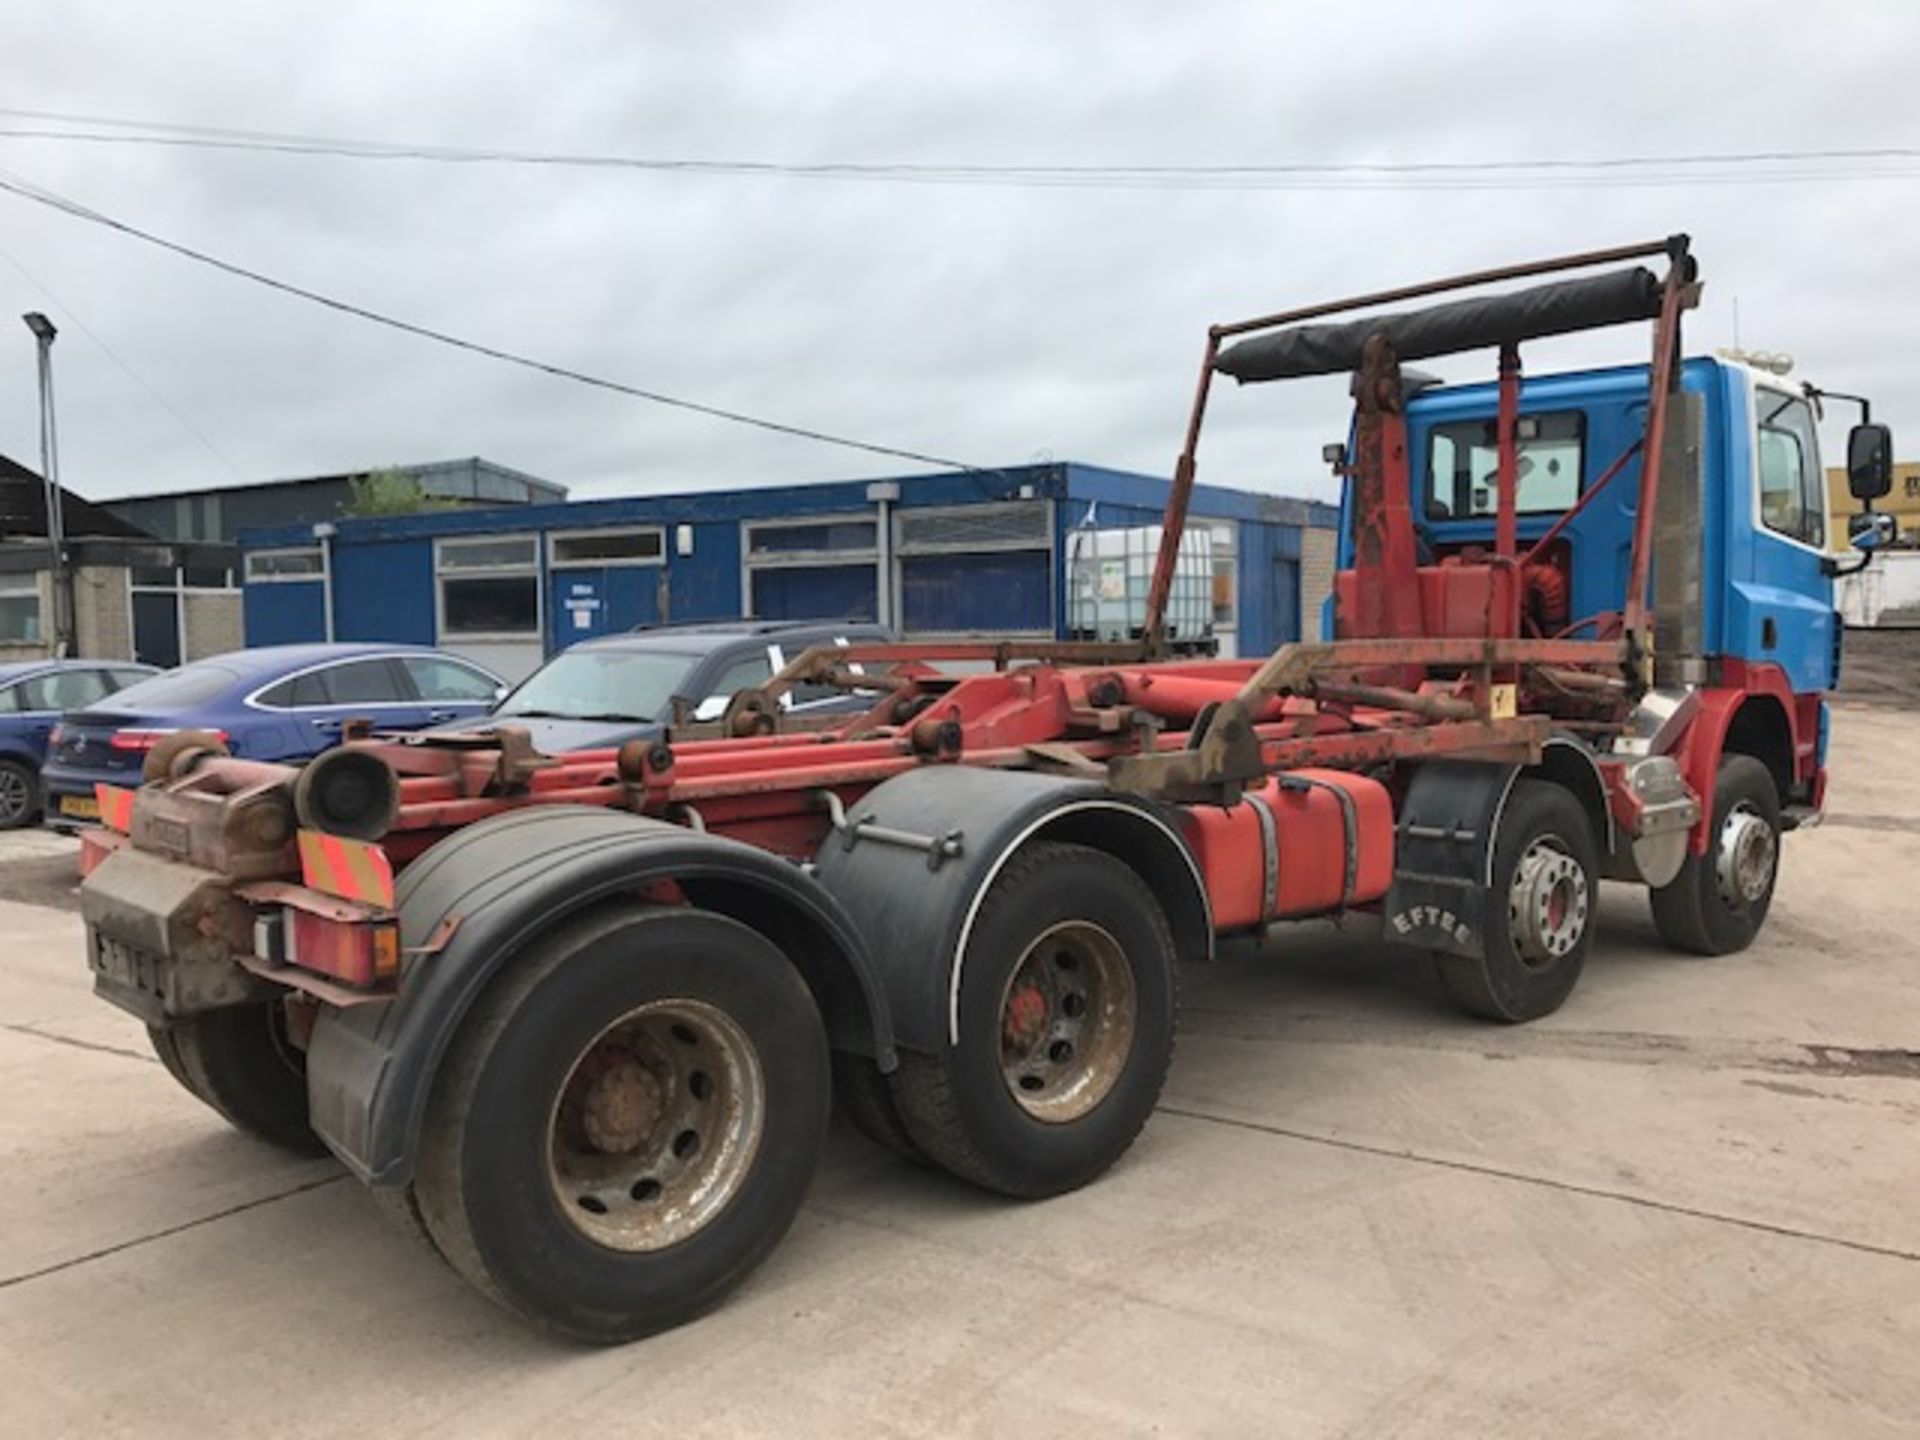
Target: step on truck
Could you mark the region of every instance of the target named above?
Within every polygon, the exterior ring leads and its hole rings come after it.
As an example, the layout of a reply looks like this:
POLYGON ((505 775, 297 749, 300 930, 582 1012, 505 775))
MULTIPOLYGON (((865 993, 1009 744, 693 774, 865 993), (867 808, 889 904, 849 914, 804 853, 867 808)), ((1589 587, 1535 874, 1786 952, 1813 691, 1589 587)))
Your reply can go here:
MULTIPOLYGON (((1835 396, 1734 359, 1685 357, 1680 332, 1701 285, 1685 236, 1394 289, 1211 328, 1160 537, 1143 636, 1116 643, 996 641, 815 647, 712 719, 613 750, 541 755, 514 729, 388 739, 351 726, 343 743, 299 770, 223 755, 217 736, 179 734, 151 750, 139 790, 101 790, 102 827, 85 840, 82 902, 97 993, 141 1018, 173 1079, 245 1132, 295 1150, 332 1153, 473 1287, 539 1326, 590 1341, 622 1341, 683 1322, 717 1302, 777 1245, 809 1189, 834 1096, 863 1131, 904 1155, 1011 1198, 1052 1197, 1095 1180, 1126 1152, 1154 1108, 1172 1055, 1180 966, 1284 921, 1364 911, 1465 1010, 1499 1023, 1534 1020, 1566 1002, 1593 947, 1602 878, 1646 886, 1658 932, 1675 951, 1739 952, 1766 922, 1784 833, 1818 814, 1839 649, 1816 422, 1835 396), (1330 639, 1240 661, 1173 656, 1163 628, 1206 410, 1221 375, 1246 384, 1351 374, 1351 431, 1330 455, 1345 484, 1330 639), (1650 360, 1621 368, 1522 376, 1522 346, 1542 338, 1624 325, 1651 336, 1650 360), (782 709, 780 693, 803 683, 867 694, 861 713, 805 719, 782 709), (1412 362, 1478 350, 1497 357, 1490 383, 1433 384, 1412 362)), ((1888 488, 1892 441, 1861 407, 1847 468, 1865 509, 1888 488)))

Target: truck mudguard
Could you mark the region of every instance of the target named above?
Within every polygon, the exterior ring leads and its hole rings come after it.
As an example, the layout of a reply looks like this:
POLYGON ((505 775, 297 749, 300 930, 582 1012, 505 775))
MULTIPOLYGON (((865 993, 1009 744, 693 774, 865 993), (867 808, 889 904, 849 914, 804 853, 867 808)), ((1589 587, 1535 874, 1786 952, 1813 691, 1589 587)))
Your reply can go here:
POLYGON ((1211 955, 1212 927, 1204 882, 1174 823, 1152 802, 1113 793, 1097 782, 1036 773, 951 766, 926 766, 885 781, 847 811, 839 831, 816 854, 817 877, 867 938, 901 1047, 938 1055, 958 1040, 957 996, 969 929, 996 875, 1021 845, 1038 838, 1076 843, 1113 854, 1134 869, 1163 908, 1182 959, 1211 955))
POLYGON ((1384 903, 1384 937, 1398 944, 1475 956, 1481 952, 1485 904, 1506 902, 1504 896, 1490 897, 1494 851, 1500 818, 1516 780, 1527 776, 1560 785, 1581 802, 1594 826, 1595 845, 1604 858, 1614 842, 1605 786, 1590 748, 1575 738, 1557 734, 1547 740, 1540 763, 1531 767, 1468 761, 1428 761, 1414 767, 1397 826, 1395 878, 1384 903))
POLYGON ((344 1163, 372 1184, 408 1184, 428 1093, 442 1058, 471 1007, 489 980, 559 918, 599 901, 670 880, 695 905, 727 913, 770 936, 793 960, 815 991, 835 1046, 874 1055, 884 1069, 896 1063, 886 1002, 858 931, 829 894, 792 863, 744 843, 615 810, 571 806, 545 806, 511 812, 462 829, 422 856, 402 874, 396 898, 407 962, 399 996, 390 1002, 324 1010, 306 1056, 312 1125, 344 1163))

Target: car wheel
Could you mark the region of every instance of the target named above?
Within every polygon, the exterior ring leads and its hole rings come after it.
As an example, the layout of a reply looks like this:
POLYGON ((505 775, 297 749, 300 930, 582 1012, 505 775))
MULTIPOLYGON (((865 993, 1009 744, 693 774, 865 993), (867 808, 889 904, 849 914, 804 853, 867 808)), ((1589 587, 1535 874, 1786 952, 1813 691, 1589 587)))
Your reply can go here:
POLYGON ((11 830, 29 825, 39 816, 41 809, 41 793, 37 772, 24 762, 0 759, 0 830, 11 830))

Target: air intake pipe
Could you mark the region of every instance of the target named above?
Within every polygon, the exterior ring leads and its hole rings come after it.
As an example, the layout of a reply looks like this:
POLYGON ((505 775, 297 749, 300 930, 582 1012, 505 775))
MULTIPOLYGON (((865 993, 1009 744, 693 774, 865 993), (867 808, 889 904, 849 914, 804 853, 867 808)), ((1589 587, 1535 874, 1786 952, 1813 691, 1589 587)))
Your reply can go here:
POLYGON ((352 839, 375 842, 386 834, 398 816, 401 797, 400 779, 386 760, 370 750, 346 746, 323 753, 298 772, 293 795, 295 811, 302 827, 352 839))

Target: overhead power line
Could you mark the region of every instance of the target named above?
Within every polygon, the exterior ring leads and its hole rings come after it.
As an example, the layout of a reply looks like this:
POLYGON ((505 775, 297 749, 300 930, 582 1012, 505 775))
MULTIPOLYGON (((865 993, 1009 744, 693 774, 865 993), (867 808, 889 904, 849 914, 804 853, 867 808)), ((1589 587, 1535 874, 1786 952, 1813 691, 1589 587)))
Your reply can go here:
POLYGON ((83 334, 207 452, 238 479, 247 479, 233 461, 175 407, 72 308, 4 247, 0 245, 0 257, 31 285, 42 293, 57 311, 83 334))
POLYGON ((227 274, 387 328, 526 369, 664 406, 732 423, 828 445, 935 467, 1011 479, 1002 469, 974 465, 927 452, 887 445, 805 426, 788 423, 631 384, 500 348, 406 320, 289 282, 158 235, 1 171, 0 190, 79 220, 111 230, 227 274))
POLYGON ((0 117, 32 123, 0 129, 0 138, 205 149, 364 160, 473 165, 546 166, 693 175, 934 185, 976 185, 1029 188, 1281 190, 1519 190, 1568 187, 1621 188, 1824 182, 1920 176, 1920 147, 1846 147, 1526 159, 1379 161, 1299 161, 1250 164, 1112 164, 939 163, 904 161, 788 161, 588 153, 366 139, 0 107, 0 117))

